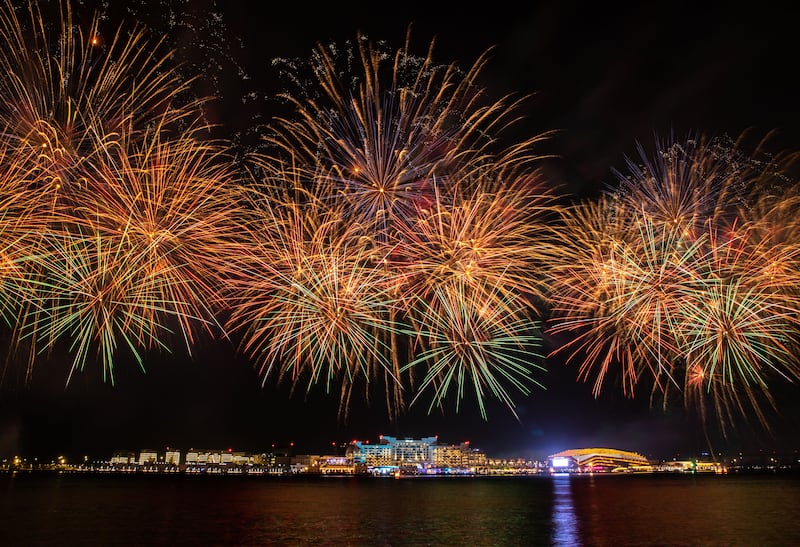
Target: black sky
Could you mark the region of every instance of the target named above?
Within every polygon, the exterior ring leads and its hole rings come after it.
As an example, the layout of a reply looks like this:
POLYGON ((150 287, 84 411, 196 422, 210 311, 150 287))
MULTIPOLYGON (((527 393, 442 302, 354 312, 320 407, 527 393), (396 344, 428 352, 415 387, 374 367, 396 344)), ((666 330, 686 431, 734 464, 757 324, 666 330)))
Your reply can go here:
MULTIPOLYGON (((743 6, 720 2, 664 2, 620 3, 545 0, 528 2, 450 3, 281 3, 279 8, 259 8, 260 2, 232 2, 217 10, 212 2, 187 2, 193 12, 220 12, 228 43, 209 58, 208 75, 215 75, 222 98, 209 114, 228 131, 241 131, 271 116, 268 101, 241 101, 251 91, 265 96, 278 90, 270 60, 275 57, 306 57, 318 42, 353 40, 357 31, 401 47, 409 24, 420 55, 435 37, 435 58, 467 67, 486 49, 493 47, 483 82, 491 94, 534 93, 527 119, 516 130, 527 135, 557 129, 543 151, 559 155, 542 166, 555 185, 575 195, 590 196, 614 181, 610 171, 636 152, 636 142, 652 143, 654 137, 697 131, 735 136, 748 129, 761 136, 775 130, 774 151, 800 148, 800 110, 797 106, 797 14, 760 3, 743 6), (244 69, 249 78, 242 81, 237 66, 244 69)), ((263 386, 249 363, 224 342, 201 344, 193 356, 152 356, 143 375, 135 366, 120 366, 115 386, 102 382, 96 369, 86 370, 65 387, 65 364, 51 363, 37 367, 30 385, 10 371, 0 393, 0 458, 19 453, 49 459, 60 453, 104 459, 119 448, 220 447, 257 451, 294 442, 298 451, 318 449, 355 438, 375 439, 379 434, 419 437, 438 434, 445 443, 469 440, 492 455, 541 457, 564 448, 599 445, 636 450, 658 458, 708 449, 700 426, 680 409, 650 409, 646 396, 631 401, 608 389, 595 400, 589 386, 577 382, 574 367, 552 366, 545 379, 548 389, 519 400, 519 421, 502 405, 490 405, 488 422, 481 419, 472 405, 428 416, 423 406, 391 423, 380 405, 368 407, 355 399, 348 424, 338 421, 338 393, 289 396, 286 387, 263 386)), ((785 415, 776 420, 776 438, 743 434, 724 447, 795 449, 800 417, 795 386, 784 389, 785 415)), ((217 40, 212 34, 199 39, 187 31, 180 44, 196 63, 206 55, 201 42, 217 40)), ((167 2, 154 2, 138 11, 159 22, 167 2)))

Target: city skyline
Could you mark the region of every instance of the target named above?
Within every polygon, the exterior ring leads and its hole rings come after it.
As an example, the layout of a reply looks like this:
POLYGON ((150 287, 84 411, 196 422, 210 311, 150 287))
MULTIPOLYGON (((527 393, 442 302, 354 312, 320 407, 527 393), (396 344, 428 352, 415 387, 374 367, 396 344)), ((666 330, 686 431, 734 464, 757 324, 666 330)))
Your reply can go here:
MULTIPOLYGON (((756 138, 777 130, 766 148, 775 153, 798 147, 800 122, 793 95, 797 78, 786 68, 780 51, 793 51, 787 17, 757 9, 669 4, 658 7, 542 2, 526 7, 471 14, 461 9, 445 21, 438 12, 412 6, 398 18, 369 18, 362 10, 333 8, 310 17, 297 11, 279 15, 238 5, 218 8, 221 19, 209 27, 196 23, 177 27, 184 35, 167 37, 194 66, 208 62, 207 85, 222 97, 208 106, 207 115, 223 132, 246 140, 251 124, 268 123, 275 103, 265 97, 279 89, 270 59, 309 55, 318 42, 353 40, 358 32, 400 48, 410 27, 412 48, 422 54, 435 36, 434 58, 466 67, 492 47, 481 81, 493 95, 532 93, 524 123, 515 130, 524 138, 555 130, 542 144, 542 151, 555 156, 541 160, 542 171, 552 186, 578 196, 595 196, 616 180, 613 170, 625 168, 625 157, 635 157, 637 141, 651 147, 654 135, 683 137, 693 131, 736 136, 749 129, 756 138), (190 33, 205 29, 216 30, 194 44, 190 33), (674 28, 688 28, 675 37, 674 28)), ((76 352, 63 345, 47 361, 34 367, 29 382, 24 367, 6 366, 0 402, 0 451, 48 454, 119 446, 124 438, 140 447, 158 443, 248 447, 290 443, 313 447, 381 433, 409 438, 432 434, 470 441, 500 455, 524 457, 552 453, 574 446, 619 446, 666 458, 670 453, 759 447, 795 450, 800 414, 795 384, 770 384, 780 411, 767 410, 774 436, 744 424, 725 441, 713 427, 708 438, 699 419, 680 404, 652 404, 645 388, 632 399, 622 393, 622 382, 595 393, 591 381, 578 381, 578 367, 560 356, 549 359, 540 380, 545 387, 515 397, 515 407, 487 396, 484 417, 471 399, 465 399, 455 412, 452 392, 443 411, 428 412, 426 399, 391 419, 377 396, 368 405, 359 393, 351 397, 347 420, 342 420, 339 392, 316 384, 304 398, 305 383, 292 394, 290 385, 276 385, 258 373, 256 358, 239 352, 234 340, 205 338, 202 328, 182 335, 193 340, 192 355, 178 345, 170 352, 142 352, 144 374, 134 359, 114 366, 114 386, 104 378, 108 362, 86 357, 86 367, 71 374, 76 352)), ((132 4, 128 12, 159 29, 169 5, 196 10, 193 2, 144 2, 132 4)), ((560 334, 543 336, 544 354, 558 346, 560 334)))

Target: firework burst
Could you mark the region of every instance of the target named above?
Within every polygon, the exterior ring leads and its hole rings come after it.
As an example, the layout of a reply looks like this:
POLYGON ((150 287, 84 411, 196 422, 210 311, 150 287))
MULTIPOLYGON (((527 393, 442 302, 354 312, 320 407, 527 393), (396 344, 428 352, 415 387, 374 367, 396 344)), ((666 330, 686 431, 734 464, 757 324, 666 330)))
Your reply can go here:
POLYGON ((507 97, 491 102, 477 82, 488 56, 481 56, 465 73, 453 65, 440 65, 433 62, 432 43, 425 57, 411 53, 409 29, 405 46, 394 51, 359 34, 355 50, 348 43, 343 52, 337 46, 318 46, 308 62, 277 60, 284 72, 300 89, 298 94, 286 93, 282 96, 294 109, 293 117, 279 118, 268 140, 280 156, 302 172, 301 179, 331 186, 329 193, 349 202, 355 219, 387 237, 394 220, 410 218, 433 199, 435 177, 440 187, 451 179, 462 179, 481 170, 513 165, 520 168, 535 158, 531 147, 545 136, 537 136, 502 150, 495 150, 497 135, 516 120, 521 101, 507 97))
POLYGON ((797 380, 798 362, 791 354, 797 343, 797 247, 790 230, 776 232, 767 219, 780 217, 783 207, 752 200, 770 172, 755 161, 745 162, 738 151, 715 140, 701 146, 691 140, 683 145, 670 144, 646 169, 632 168, 632 176, 623 180, 619 190, 604 195, 598 202, 576 205, 562 217, 565 256, 553 269, 551 333, 573 336, 552 353, 570 351, 568 360, 580 360, 579 377, 595 376, 594 393, 599 394, 610 370, 619 365, 624 391, 632 396, 637 385, 650 383, 651 397, 662 393, 665 406, 669 394, 679 393, 686 403, 702 404, 701 415, 707 416, 709 398, 720 422, 731 422, 734 412, 764 417, 757 401, 770 401, 768 384, 776 378, 797 380))
POLYGON ((478 292, 487 287, 501 299, 517 294, 529 295, 532 306, 534 299, 541 300, 545 292, 543 271, 557 253, 547 225, 558 210, 554 198, 542 181, 535 176, 506 179, 498 173, 497 178, 467 185, 470 191, 454 185, 445 196, 435 187, 434 201, 428 209, 419 212, 399 227, 398 244, 392 254, 392 262, 403 274, 406 292, 427 298, 440 286, 450 286, 457 281, 478 292))
POLYGON ((42 304, 25 324, 27 331, 24 335, 34 338, 43 352, 50 352, 64 341, 70 354, 74 355, 70 376, 96 359, 102 366, 104 380, 114 381, 114 363, 121 345, 128 348, 141 367, 143 351, 154 349, 169 349, 160 342, 161 337, 168 328, 164 320, 172 312, 166 308, 160 289, 161 283, 155 283, 143 255, 128 252, 119 234, 87 233, 76 231, 49 234, 43 241, 43 252, 38 261, 36 285, 37 299, 42 304))
POLYGON ((104 156, 96 161, 87 186, 92 195, 82 195, 77 208, 69 218, 71 224, 87 225, 90 229, 98 225, 107 233, 116 233, 125 240, 120 244, 128 254, 140 255, 154 286, 159 288, 164 307, 172 310, 172 316, 179 319, 178 329, 184 338, 186 347, 190 352, 195 340, 194 329, 202 324, 211 335, 221 334, 216 315, 224 308, 223 297, 231 262, 229 256, 238 246, 244 221, 243 196, 236 182, 237 177, 223 146, 209 141, 197 141, 190 134, 164 140, 166 131, 154 131, 138 141, 121 141, 120 146, 106 147, 104 156))
POLYGON ((305 384, 308 391, 316 384, 324 384, 327 392, 337 386, 341 391, 341 413, 346 418, 350 397, 355 386, 364 381, 368 399, 372 380, 382 375, 387 381, 387 397, 399 390, 399 381, 385 339, 388 333, 397 331, 399 327, 390 320, 390 311, 395 304, 392 281, 386 277, 380 262, 375 263, 372 247, 361 236, 358 226, 345 224, 336 212, 306 201, 301 204, 283 200, 279 194, 257 200, 245 253, 237 264, 239 271, 233 282, 232 312, 229 324, 232 330, 243 332, 241 349, 254 359, 265 382, 273 377, 296 386, 305 384))
POLYGON ((412 404, 429 390, 433 391, 429 411, 441 406, 455 390, 456 412, 468 392, 472 391, 483 418, 487 418, 485 400, 491 396, 503 402, 515 414, 515 394, 529 395, 532 385, 543 387, 534 377, 534 372, 544 370, 537 352, 541 339, 538 333, 538 325, 530 319, 526 304, 517 297, 499 294, 486 298, 493 290, 489 287, 478 290, 459 279, 448 286, 439 286, 433 291, 432 299, 416 297, 415 302, 419 323, 415 330, 419 341, 423 348, 403 370, 410 371, 419 366, 424 366, 424 376, 412 404))
MULTIPOLYGON (((498 307, 519 320, 517 307, 542 296, 541 276, 530 275, 553 249, 543 227, 547 213, 555 209, 555 199, 544 188, 539 174, 524 170, 538 157, 532 148, 546 136, 540 135, 508 147, 500 147, 498 135, 517 120, 521 101, 508 96, 492 102, 477 82, 488 56, 482 56, 466 71, 433 62, 432 43, 425 57, 410 53, 410 31, 404 47, 394 51, 359 34, 356 47, 319 46, 307 62, 277 60, 300 91, 283 95, 294 115, 277 119, 266 141, 276 154, 260 158, 260 171, 291 199, 276 198, 273 190, 269 224, 292 227, 285 235, 265 228, 257 238, 282 251, 258 250, 273 263, 284 264, 287 248, 304 262, 299 271, 315 271, 314 283, 330 283, 321 273, 332 266, 320 262, 320 256, 338 256, 346 249, 356 263, 367 266, 375 302, 385 302, 380 321, 371 319, 372 345, 382 350, 371 359, 379 366, 359 368, 364 371, 386 375, 387 401, 397 409, 402 408, 400 380, 413 384, 427 358, 408 368, 401 363, 415 360, 415 352, 432 349, 407 326, 419 327, 433 317, 414 303, 420 297, 438 306, 452 305, 436 293, 450 294, 460 284, 464 295, 488 308, 498 307), (337 234, 335 242, 309 249, 316 233, 337 234), (287 223, 277 208, 285 208, 293 219, 287 223)), ((268 342, 264 335, 251 339, 250 352, 260 349, 273 356, 280 337, 268 342)), ((508 392, 502 391, 488 364, 473 371, 487 373, 486 384, 508 402, 508 392)), ((503 344, 484 345, 484 364, 493 362, 489 352, 503 344)), ((441 309, 440 317, 458 319, 441 309)), ((315 350, 307 345, 301 347, 306 354, 315 350)), ((299 363, 299 357, 290 356, 288 362, 299 363)), ((350 384, 345 382, 343 392, 350 393, 350 384)), ((274 364, 261 369, 269 374, 274 364)))
POLYGON ((182 106, 177 105, 174 97, 187 89, 188 82, 181 82, 175 69, 169 66, 169 52, 165 52, 159 43, 150 43, 141 27, 127 33, 120 27, 109 41, 102 38, 99 15, 94 16, 88 26, 81 26, 74 21, 70 2, 59 2, 55 29, 50 18, 43 13, 40 3, 32 1, 22 11, 17 11, 10 0, 5 0, 0 10, 0 38, 4 43, 0 59, 0 93, 4 98, 0 111, 0 124, 4 129, 3 133, 10 146, 26 157, 28 149, 35 151, 37 165, 49 176, 41 177, 47 187, 64 192, 72 185, 79 185, 82 179, 74 171, 95 156, 98 142, 102 145, 115 141, 121 133, 132 127, 139 131, 145 130, 150 123, 165 118, 171 123, 196 116, 202 101, 194 101, 182 106))

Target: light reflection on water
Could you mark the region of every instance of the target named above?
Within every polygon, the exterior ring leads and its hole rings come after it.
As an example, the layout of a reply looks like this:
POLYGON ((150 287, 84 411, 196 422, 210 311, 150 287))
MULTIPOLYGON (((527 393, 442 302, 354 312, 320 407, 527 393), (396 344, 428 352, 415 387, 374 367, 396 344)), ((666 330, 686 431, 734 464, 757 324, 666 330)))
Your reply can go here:
POLYGON ((36 546, 41 545, 168 545, 393 546, 597 546, 658 545, 707 546, 800 545, 799 475, 755 477, 631 476, 510 477, 435 479, 304 478, 288 479, 233 477, 105 476, 0 474, 0 545, 36 546))
POLYGON ((578 520, 572 498, 570 475, 557 474, 552 477, 553 483, 552 524, 552 545, 557 546, 576 546, 581 544, 578 526, 578 520))

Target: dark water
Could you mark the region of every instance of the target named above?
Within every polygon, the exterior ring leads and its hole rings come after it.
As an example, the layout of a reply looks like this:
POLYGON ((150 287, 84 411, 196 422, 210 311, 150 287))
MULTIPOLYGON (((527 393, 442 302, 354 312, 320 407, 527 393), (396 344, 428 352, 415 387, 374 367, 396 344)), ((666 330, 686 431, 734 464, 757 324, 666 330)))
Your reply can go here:
POLYGON ((313 478, 58 475, 54 474, 4 474, 0 476, 0 546, 53 545, 367 545, 374 546, 431 545, 451 546, 530 545, 695 545, 800 546, 800 476, 633 475, 553 477, 423 479, 313 478))

